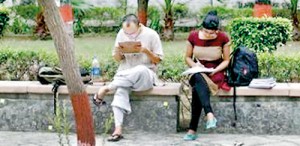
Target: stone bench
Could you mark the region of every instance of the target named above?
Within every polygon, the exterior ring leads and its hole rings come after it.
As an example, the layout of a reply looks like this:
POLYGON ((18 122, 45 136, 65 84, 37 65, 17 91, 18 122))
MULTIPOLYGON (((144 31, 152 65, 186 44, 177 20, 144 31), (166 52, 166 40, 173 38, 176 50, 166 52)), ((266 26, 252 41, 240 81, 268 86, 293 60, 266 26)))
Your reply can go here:
MULTIPOLYGON (((214 130, 205 130, 203 125, 205 124, 201 117, 201 123, 198 130, 202 133, 241 133, 264 134, 300 134, 300 97, 300 83, 279 83, 272 89, 254 89, 246 87, 237 87, 237 111, 238 119, 236 128, 231 126, 234 117, 232 105, 232 95, 233 91, 228 92, 220 91, 217 96, 212 97, 211 100, 214 112, 218 120, 218 128, 214 130)), ((0 113, 1 117, 0 124, 0 130, 19 131, 46 131, 51 124, 48 118, 53 116, 53 104, 52 85, 42 85, 37 82, 15 81, 0 81, 0 113)), ((133 92, 131 100, 133 112, 124 119, 125 130, 142 130, 156 132, 176 132, 178 126, 182 124, 179 120, 179 112, 180 104, 179 100, 181 83, 167 83, 164 87, 155 87, 151 90, 143 92, 133 92)), ((91 103, 95 127, 97 133, 102 133, 107 127, 103 126, 106 120, 111 118, 111 107, 105 108, 105 106, 100 109, 91 103)), ((72 115, 72 110, 66 86, 59 87, 59 101, 66 101, 68 111, 72 115)), ((86 89, 91 98, 103 84, 86 85, 86 89)), ((112 92, 105 99, 109 105, 112 100, 112 92)), ((70 121, 74 121, 73 116, 69 116, 70 121)), ((71 122, 73 126, 75 122, 71 122)))
MULTIPOLYGON (((44 131, 48 130, 49 125, 52 125, 49 118, 53 117, 53 100, 52 85, 42 85, 38 82, 24 81, 0 81, 0 113, 1 117, 0 124, 0 130, 19 131, 44 131)), ((141 130, 157 132, 176 132, 179 123, 178 110, 179 105, 180 85, 179 83, 168 83, 162 87, 155 87, 151 90, 143 92, 133 92, 131 100, 132 110, 132 114, 125 117, 124 126, 126 130, 141 130)), ((111 129, 111 127, 104 127, 105 122, 112 118, 111 109, 110 104, 113 98, 110 92, 105 98, 108 104, 99 108, 90 102, 93 114, 95 128, 97 133, 103 133, 107 128, 111 129)), ((74 122, 72 108, 68 95, 68 91, 66 86, 61 86, 58 91, 59 93, 58 101, 65 101, 68 112, 72 127, 75 127, 74 122)), ((98 90, 102 84, 96 84, 94 85, 86 85, 86 90, 90 96, 91 99, 98 90)), ((108 124, 113 126, 113 123, 108 124)))
MULTIPOLYGON (((237 100, 236 104, 237 112, 238 119, 236 128, 231 125, 234 120, 233 103, 233 89, 229 92, 219 91, 218 95, 211 98, 211 101, 214 112, 218 120, 218 128, 212 132, 221 133, 235 133, 268 134, 300 134, 300 97, 300 83, 278 83, 275 87, 271 89, 255 89, 247 87, 237 87, 237 100)), ((210 130, 205 130, 203 125, 205 124, 203 119, 199 127, 201 132, 211 132, 210 130)))

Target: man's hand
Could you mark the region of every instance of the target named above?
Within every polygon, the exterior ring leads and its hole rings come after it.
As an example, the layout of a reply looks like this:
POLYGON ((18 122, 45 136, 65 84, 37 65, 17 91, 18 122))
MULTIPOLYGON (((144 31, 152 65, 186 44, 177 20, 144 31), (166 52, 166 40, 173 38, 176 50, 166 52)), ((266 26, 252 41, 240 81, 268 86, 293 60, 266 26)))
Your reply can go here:
POLYGON ((140 53, 145 53, 150 59, 152 63, 156 64, 160 62, 161 60, 159 57, 146 48, 139 46, 135 48, 137 52, 138 51, 140 53))
POLYGON ((148 49, 141 47, 143 46, 140 45, 136 46, 134 49, 133 47, 133 52, 144 53, 146 52, 144 51, 148 49))
POLYGON ((116 61, 120 61, 124 59, 125 58, 120 47, 116 47, 115 49, 115 53, 114 57, 116 61))

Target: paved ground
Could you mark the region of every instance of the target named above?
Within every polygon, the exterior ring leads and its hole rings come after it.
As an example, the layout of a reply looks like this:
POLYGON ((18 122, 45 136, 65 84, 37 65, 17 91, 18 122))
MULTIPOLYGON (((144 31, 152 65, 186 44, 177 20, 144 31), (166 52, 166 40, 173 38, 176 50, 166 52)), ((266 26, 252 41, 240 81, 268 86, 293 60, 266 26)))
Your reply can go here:
MULTIPOLYGON (((190 142, 186 142, 182 140, 184 133, 172 134, 160 134, 140 132, 133 132, 125 135, 125 139, 121 141, 116 143, 106 142, 104 136, 97 135, 97 146, 243 146, 300 146, 300 136, 293 135, 283 136, 275 135, 277 136, 265 135, 239 135, 217 134, 209 134, 201 135, 196 141, 190 142)), ((8 132, 0 131, 0 146, 59 146, 57 133, 41 133, 33 132, 35 133, 27 132, 8 132)), ((72 146, 75 145, 76 137, 73 133, 70 137, 70 142, 72 146)))

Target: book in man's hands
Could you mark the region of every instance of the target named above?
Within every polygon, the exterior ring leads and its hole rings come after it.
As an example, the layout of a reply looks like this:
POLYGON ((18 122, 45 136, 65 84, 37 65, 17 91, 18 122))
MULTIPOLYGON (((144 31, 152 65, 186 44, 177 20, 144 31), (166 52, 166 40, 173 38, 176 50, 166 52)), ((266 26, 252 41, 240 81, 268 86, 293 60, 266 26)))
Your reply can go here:
POLYGON ((138 53, 140 52, 136 52, 138 51, 133 48, 140 47, 141 47, 141 42, 137 41, 139 42, 133 41, 129 41, 125 42, 119 42, 119 45, 122 53, 138 53))
POLYGON ((184 75, 188 75, 198 73, 202 73, 200 72, 206 73, 210 73, 214 71, 216 69, 212 68, 208 68, 197 66, 195 67, 193 67, 188 69, 181 74, 184 75))

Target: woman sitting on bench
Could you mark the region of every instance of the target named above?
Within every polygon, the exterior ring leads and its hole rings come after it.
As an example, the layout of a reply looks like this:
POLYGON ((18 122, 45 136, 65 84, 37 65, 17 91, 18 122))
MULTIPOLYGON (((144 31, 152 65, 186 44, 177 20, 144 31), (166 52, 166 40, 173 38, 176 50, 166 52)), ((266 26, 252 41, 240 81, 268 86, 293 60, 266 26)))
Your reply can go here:
POLYGON ((230 89, 225 80, 224 69, 228 66, 230 53, 229 40, 228 36, 223 32, 219 31, 219 19, 215 11, 210 11, 204 19, 202 24, 203 28, 201 30, 193 31, 190 34, 188 38, 186 54, 186 62, 189 67, 197 67, 213 68, 213 72, 209 73, 196 73, 191 76, 189 82, 192 87, 192 109, 191 120, 188 132, 184 137, 184 140, 195 140, 197 137, 196 133, 200 116, 200 114, 203 107, 207 119, 206 124, 206 129, 212 128, 216 128, 217 121, 214 115, 210 102, 210 93, 215 94, 218 88, 229 91, 230 89))

